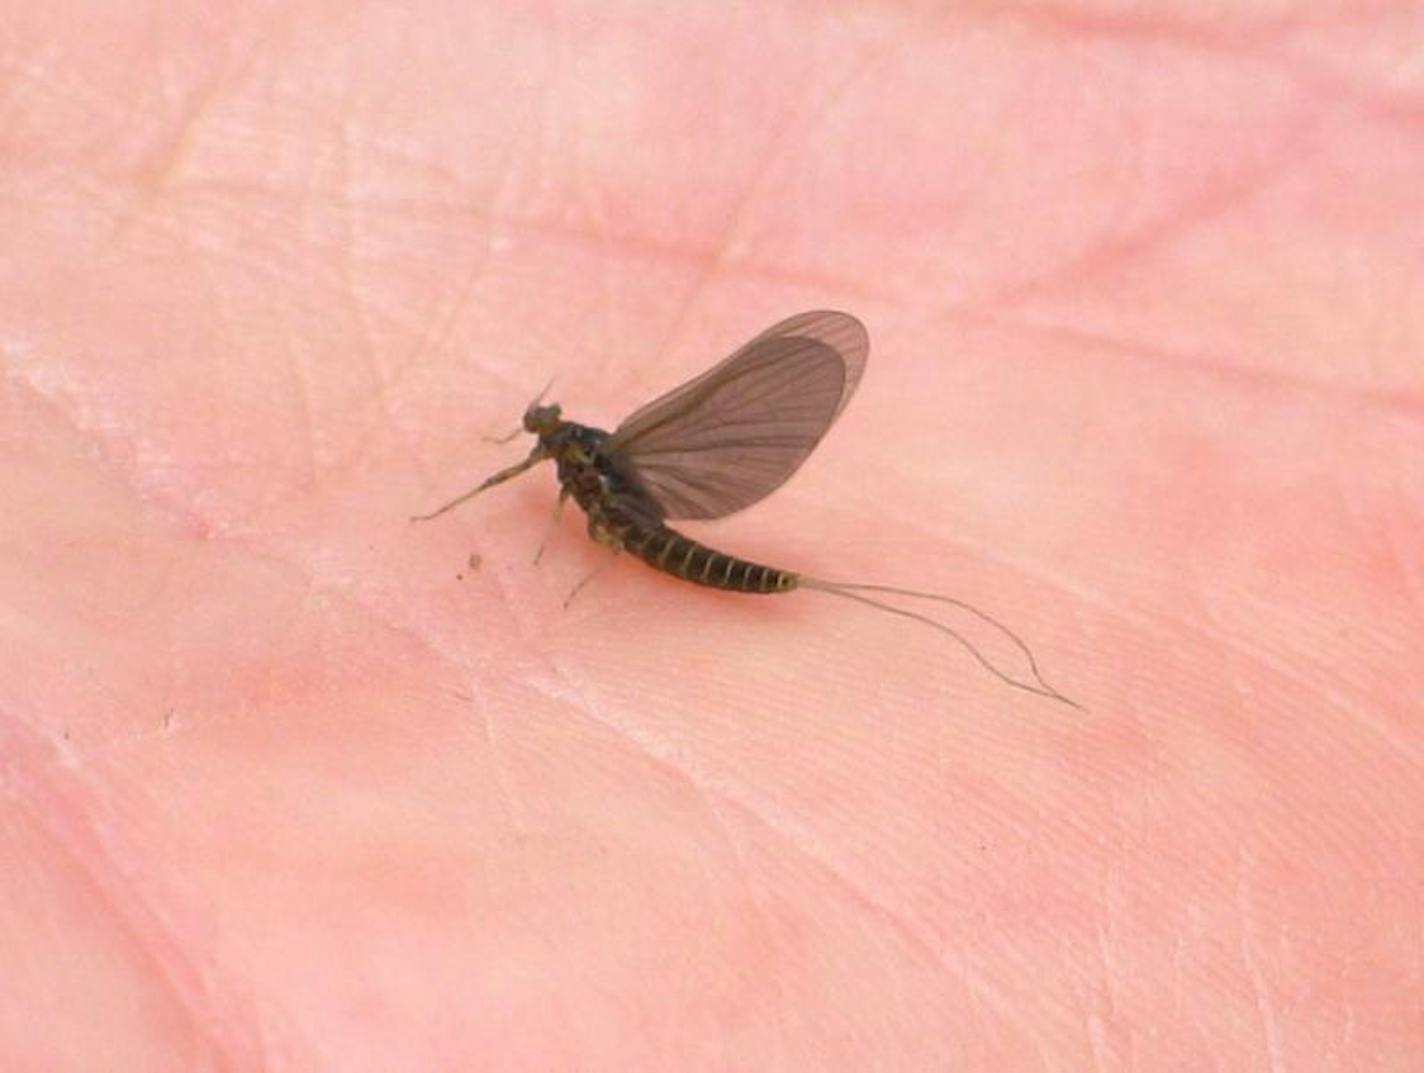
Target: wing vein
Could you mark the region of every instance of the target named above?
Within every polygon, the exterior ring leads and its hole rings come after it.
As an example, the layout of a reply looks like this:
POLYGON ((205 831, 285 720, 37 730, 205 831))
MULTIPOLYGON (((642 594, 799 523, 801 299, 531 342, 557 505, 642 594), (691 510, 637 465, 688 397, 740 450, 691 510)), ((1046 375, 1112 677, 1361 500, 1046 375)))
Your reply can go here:
POLYGON ((780 486, 799 468, 845 407, 861 379, 868 355, 868 338, 862 323, 845 313, 814 310, 777 323, 705 373, 637 410, 614 432, 604 447, 615 468, 670 518, 717 518, 749 506, 780 486))

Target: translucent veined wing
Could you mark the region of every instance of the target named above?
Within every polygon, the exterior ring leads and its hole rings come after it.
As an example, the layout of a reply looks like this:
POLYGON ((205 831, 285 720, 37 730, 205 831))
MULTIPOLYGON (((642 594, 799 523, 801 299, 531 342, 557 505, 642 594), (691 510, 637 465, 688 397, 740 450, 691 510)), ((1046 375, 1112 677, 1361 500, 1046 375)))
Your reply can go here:
POLYGON ((802 464, 849 401, 863 374, 870 346, 865 328, 855 317, 836 311, 812 311, 789 318, 766 330, 712 369, 636 411, 616 429, 604 446, 615 469, 650 498, 667 518, 709 519, 725 516, 759 501, 786 481, 802 464))

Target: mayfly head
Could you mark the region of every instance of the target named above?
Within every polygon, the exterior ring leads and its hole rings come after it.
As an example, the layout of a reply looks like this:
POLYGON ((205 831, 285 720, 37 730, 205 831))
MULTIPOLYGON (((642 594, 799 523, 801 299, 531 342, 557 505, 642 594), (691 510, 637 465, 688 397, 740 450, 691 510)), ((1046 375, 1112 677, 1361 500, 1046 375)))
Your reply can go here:
POLYGON ((552 376, 540 392, 527 406, 522 421, 524 430, 532 434, 543 436, 552 433, 561 421, 561 408, 556 404, 543 405, 543 401, 552 386, 552 376))
POLYGON ((561 408, 556 404, 543 405, 537 400, 526 409, 523 418, 523 427, 526 432, 542 436, 552 433, 561 422, 561 408))

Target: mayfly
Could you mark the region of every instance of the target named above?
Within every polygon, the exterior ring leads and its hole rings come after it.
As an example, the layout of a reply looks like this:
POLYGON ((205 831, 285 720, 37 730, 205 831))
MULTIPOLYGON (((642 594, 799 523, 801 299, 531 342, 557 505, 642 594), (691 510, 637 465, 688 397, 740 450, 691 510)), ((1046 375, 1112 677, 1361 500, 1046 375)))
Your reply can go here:
POLYGON ((1010 686, 1077 706, 1045 682, 1027 645, 1006 626, 966 602, 950 597, 881 585, 829 581, 751 561, 713 549, 668 527, 668 520, 720 518, 750 506, 781 486, 804 462, 846 406, 863 376, 869 351, 868 332, 857 318, 842 312, 813 310, 775 324, 705 373, 637 410, 611 433, 563 419, 559 405, 543 403, 543 394, 524 411, 521 429, 538 437, 529 455, 417 521, 433 518, 548 459, 556 463, 560 490, 550 529, 567 499, 573 498, 586 514, 590 538, 616 553, 629 552, 656 569, 695 584, 750 594, 773 594, 809 589, 834 594, 924 623, 953 637, 988 671, 1010 686), (932 618, 873 598, 868 592, 934 601, 960 608, 1004 633, 1026 658, 1034 680, 1022 681, 996 668, 966 637, 932 618))

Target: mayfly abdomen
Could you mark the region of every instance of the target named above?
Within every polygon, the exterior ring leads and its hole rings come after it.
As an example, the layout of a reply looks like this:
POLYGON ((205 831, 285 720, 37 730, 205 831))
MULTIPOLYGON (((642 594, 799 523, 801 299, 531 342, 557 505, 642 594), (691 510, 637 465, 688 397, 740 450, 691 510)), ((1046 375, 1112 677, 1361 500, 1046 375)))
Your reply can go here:
POLYGON ((625 548, 651 566, 678 578, 709 587, 751 594, 769 594, 790 591, 798 586, 798 576, 794 573, 725 554, 691 539, 665 526, 644 528, 625 537, 625 548))

